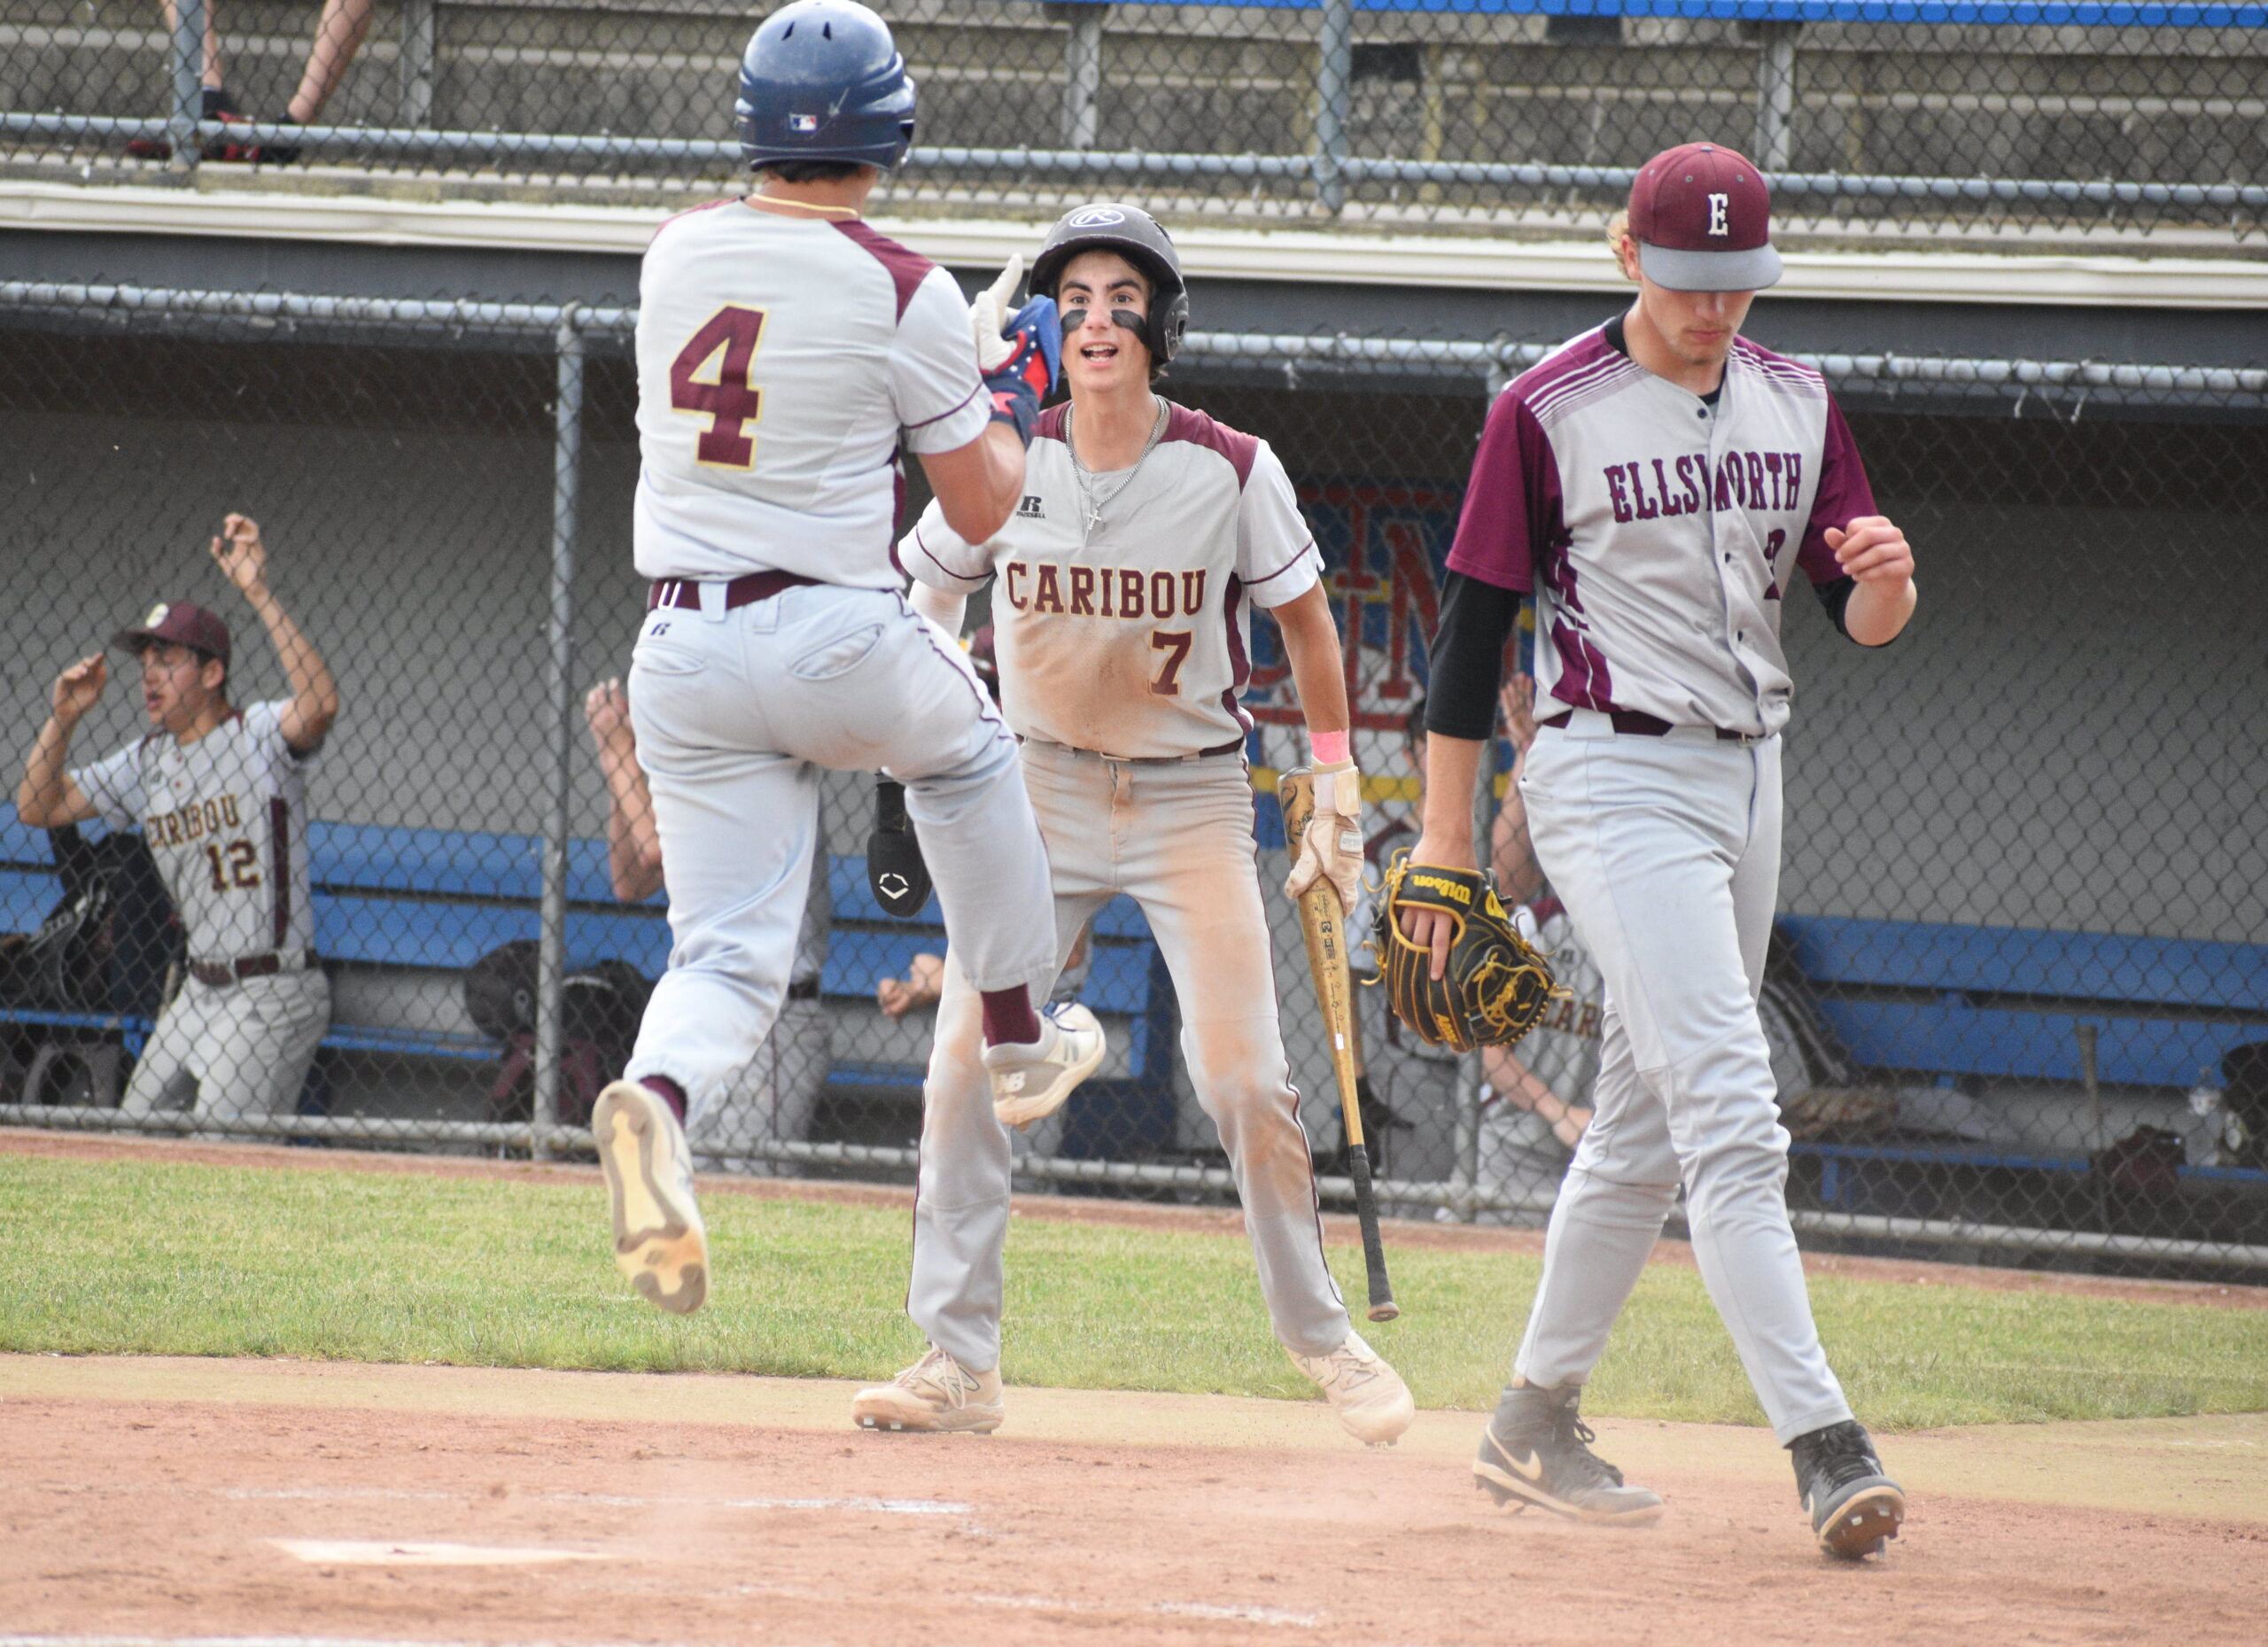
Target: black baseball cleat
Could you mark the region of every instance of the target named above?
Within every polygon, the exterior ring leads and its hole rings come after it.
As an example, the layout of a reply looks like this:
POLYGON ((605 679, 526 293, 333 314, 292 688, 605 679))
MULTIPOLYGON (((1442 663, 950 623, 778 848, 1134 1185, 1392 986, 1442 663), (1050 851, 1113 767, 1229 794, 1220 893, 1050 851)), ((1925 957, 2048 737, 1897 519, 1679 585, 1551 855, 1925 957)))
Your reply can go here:
POLYGON ((1857 1560, 1883 1551, 1890 1539, 1898 1537, 1905 1511, 1903 1490, 1884 1473, 1867 1431, 1856 1422, 1848 1420, 1799 1436, 1789 1445, 1802 1504, 1810 1514, 1814 1532, 1824 1552, 1842 1559, 1857 1560))
POLYGON ((1588 1523, 1629 1526, 1649 1524, 1661 1516, 1664 1500, 1650 1490, 1626 1486, 1621 1472, 1589 1450, 1596 1435, 1579 1418, 1580 1386, 1555 1389, 1508 1386, 1483 1437, 1473 1466, 1477 1484, 1499 1504, 1534 1505, 1588 1523))

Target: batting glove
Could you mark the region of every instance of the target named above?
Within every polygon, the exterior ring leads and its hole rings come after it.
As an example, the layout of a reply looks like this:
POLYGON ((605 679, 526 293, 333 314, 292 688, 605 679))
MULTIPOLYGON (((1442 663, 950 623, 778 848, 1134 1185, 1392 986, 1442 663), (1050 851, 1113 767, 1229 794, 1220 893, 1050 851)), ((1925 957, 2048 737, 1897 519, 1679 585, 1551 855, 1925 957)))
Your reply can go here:
POLYGON ((1326 879, 1339 894, 1342 915, 1355 909, 1362 891, 1365 844, 1361 828, 1362 775, 1352 759, 1316 768, 1314 774, 1315 811, 1299 846, 1299 855, 1284 889, 1294 901, 1319 878, 1326 879))
POLYGON ((992 421, 1011 424, 1028 447, 1042 401, 1054 387, 1060 375, 1061 337, 1052 299, 1037 298, 1009 315, 1006 309, 1023 271, 1021 257, 1012 257, 995 283, 971 303, 970 316, 983 385, 991 400, 992 421))

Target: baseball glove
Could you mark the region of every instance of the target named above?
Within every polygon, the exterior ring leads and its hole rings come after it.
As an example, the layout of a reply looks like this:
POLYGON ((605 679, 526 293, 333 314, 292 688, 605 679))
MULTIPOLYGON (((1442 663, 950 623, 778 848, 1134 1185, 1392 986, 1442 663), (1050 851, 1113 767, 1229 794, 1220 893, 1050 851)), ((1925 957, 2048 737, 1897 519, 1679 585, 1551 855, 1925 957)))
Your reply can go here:
POLYGON ((1555 983, 1545 959, 1517 930, 1488 878, 1476 871, 1409 865, 1407 847, 1395 852, 1386 871, 1383 897, 1378 900, 1372 937, 1391 1010, 1424 1041, 1464 1052, 1481 1045, 1514 1045, 1534 1028, 1554 998, 1567 993, 1555 983), (1430 976, 1431 951, 1403 936, 1398 917, 1407 909, 1435 910, 1450 915, 1456 926, 1443 978, 1430 976))

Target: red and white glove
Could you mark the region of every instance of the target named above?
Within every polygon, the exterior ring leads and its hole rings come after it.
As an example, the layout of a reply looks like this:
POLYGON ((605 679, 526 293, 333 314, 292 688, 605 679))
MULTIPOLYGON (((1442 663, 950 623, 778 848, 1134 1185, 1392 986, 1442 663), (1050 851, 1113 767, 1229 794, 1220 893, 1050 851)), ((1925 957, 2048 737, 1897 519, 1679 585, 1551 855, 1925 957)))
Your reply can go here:
POLYGON ((1328 881, 1339 895, 1342 916, 1354 911, 1361 893, 1364 866, 1364 841, 1361 827, 1362 774, 1350 758, 1317 766, 1313 772, 1314 812, 1284 890, 1296 901, 1319 877, 1328 881))

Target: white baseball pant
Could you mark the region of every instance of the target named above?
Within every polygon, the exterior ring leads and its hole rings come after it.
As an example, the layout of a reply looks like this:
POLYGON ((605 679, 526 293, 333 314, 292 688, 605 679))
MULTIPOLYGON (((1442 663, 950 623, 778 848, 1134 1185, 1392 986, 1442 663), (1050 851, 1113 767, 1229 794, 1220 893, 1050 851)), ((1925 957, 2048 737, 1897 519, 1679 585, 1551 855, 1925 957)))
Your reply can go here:
POLYGON ((220 988, 187 977, 172 1001, 160 1011, 120 1103, 124 1113, 137 1115, 193 1107, 201 1116, 224 1117, 294 1115, 315 1054, 330 1027, 331 1005, 329 981, 319 968, 248 978, 220 988))
MULTIPOLYGON (((1324 1355, 1343 1342, 1351 1328, 1343 1300, 1326 1266, 1311 1158, 1279 1029, 1271 938, 1257 873, 1250 779, 1239 753, 1170 762, 1119 762, 1033 741, 1023 745, 1023 771, 1052 865, 1058 955, 1067 957, 1079 930, 1115 893, 1127 892, 1140 905, 1173 980, 1183 1018, 1181 1045, 1199 1100, 1217 1128, 1238 1186, 1264 1301, 1278 1340, 1302 1355, 1324 1355)), ((979 1001, 959 966, 957 943, 948 962, 927 1082, 908 1314, 932 1342, 975 1371, 998 1366, 1012 1165, 1009 1133, 996 1118, 981 1055, 979 1001)))
POLYGON ((1014 742, 958 646, 890 591, 804 585, 728 611, 721 584, 702 584, 703 609, 649 611, 634 651, 628 688, 639 754, 654 798, 674 942, 669 968, 653 991, 626 1076, 668 1077, 686 1092, 694 1130, 769 1035, 786 995, 818 836, 819 769, 885 772, 900 781, 952 936, 983 989, 1045 988, 1057 967, 1046 858, 1019 772, 1014 742))
POLYGON ((1577 710, 1565 728, 1540 728, 1521 782, 1537 857, 1605 979, 1604 1042, 1595 1118, 1581 1141, 1550 1217, 1541 1280, 1514 1371, 1531 1384, 1549 1387, 1585 1381, 1652 1250, 1682 1182, 1698 1269, 1781 1442, 1852 1416, 1818 1340, 1784 1198, 1789 1136, 1778 1121, 1775 1084, 1757 1006, 1776 891, 1782 832, 1781 742, 1726 742, 1707 729, 1677 728, 1663 738, 1614 734, 1605 715, 1577 710))

